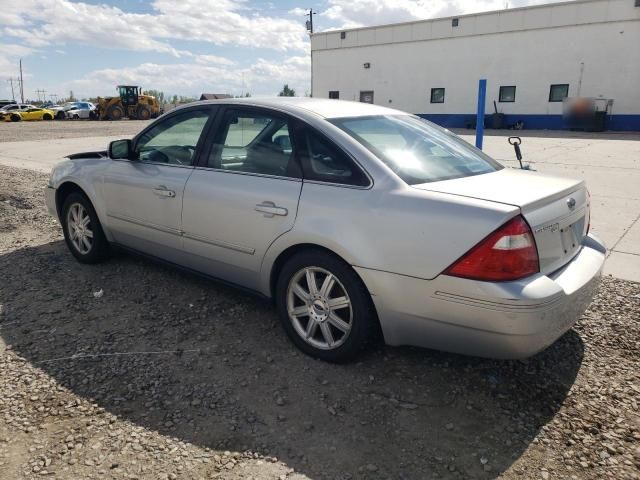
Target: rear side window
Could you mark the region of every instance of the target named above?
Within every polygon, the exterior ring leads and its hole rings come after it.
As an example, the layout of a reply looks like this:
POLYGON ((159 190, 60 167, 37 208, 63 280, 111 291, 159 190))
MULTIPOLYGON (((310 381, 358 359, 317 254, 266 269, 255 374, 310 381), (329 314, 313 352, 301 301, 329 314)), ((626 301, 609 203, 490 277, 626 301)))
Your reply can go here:
POLYGON ((412 115, 388 115, 345 118, 331 120, 334 124, 356 139, 384 162, 403 180, 410 185, 451 179, 487 173, 503 168, 500 164, 447 130, 412 115))
POLYGON ((299 169, 295 160, 289 130, 289 124, 287 118, 265 112, 234 110, 226 111, 216 136, 207 164, 208 167, 234 172, 279 176, 299 177, 299 169))
POLYGON ((301 132, 300 142, 301 140, 300 157, 302 163, 305 180, 311 180, 339 184, 357 186, 368 186, 370 181, 363 171, 335 144, 314 131, 306 128, 301 132))

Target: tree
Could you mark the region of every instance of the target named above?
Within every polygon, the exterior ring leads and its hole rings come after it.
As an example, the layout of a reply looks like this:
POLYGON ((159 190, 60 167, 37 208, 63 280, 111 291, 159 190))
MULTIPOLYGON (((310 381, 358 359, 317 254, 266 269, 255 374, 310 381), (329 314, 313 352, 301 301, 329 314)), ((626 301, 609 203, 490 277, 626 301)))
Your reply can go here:
POLYGON ((282 90, 278 95, 278 96, 283 97, 292 97, 296 96, 295 90, 290 88, 289 88, 288 84, 285 84, 282 90))

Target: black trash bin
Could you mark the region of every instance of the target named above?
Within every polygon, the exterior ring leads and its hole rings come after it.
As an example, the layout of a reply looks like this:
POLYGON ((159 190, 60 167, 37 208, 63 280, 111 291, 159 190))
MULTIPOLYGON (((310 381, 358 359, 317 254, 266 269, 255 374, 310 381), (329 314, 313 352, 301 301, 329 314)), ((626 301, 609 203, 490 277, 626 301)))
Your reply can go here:
POLYGON ((606 130, 607 124, 607 113, 604 111, 595 111, 585 126, 585 130, 591 132, 602 132, 606 130))
POLYGON ((491 124, 491 128, 494 129, 502 129, 504 128, 505 120, 505 114, 503 113, 496 113, 492 114, 491 124))

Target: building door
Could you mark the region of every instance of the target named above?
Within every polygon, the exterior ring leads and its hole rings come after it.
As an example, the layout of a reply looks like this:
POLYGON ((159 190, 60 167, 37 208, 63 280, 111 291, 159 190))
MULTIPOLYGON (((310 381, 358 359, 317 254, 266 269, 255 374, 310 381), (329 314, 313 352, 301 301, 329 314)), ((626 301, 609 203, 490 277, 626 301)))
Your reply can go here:
POLYGON ((360 94, 360 102, 373 104, 374 102, 374 92, 372 91, 361 91, 360 94))

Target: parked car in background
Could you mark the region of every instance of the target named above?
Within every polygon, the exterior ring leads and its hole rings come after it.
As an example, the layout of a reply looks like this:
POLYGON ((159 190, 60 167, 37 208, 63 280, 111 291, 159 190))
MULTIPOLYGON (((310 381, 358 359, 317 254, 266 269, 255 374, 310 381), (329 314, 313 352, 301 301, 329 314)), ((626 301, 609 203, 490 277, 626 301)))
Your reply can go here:
POLYGON ((89 102, 77 102, 75 105, 65 111, 66 119, 86 119, 93 118, 93 113, 96 107, 93 103, 89 102))
POLYGON ((21 110, 14 110, 2 112, 0 110, 0 121, 10 121, 14 122, 23 121, 46 120, 54 120, 54 112, 47 109, 36 107, 32 107, 21 110))
POLYGON ((61 120, 66 118, 66 111, 74 107, 78 102, 67 102, 62 105, 58 105, 49 107, 49 109, 53 111, 54 115, 57 120, 61 120))
POLYGON ((0 100, 0 109, 5 106, 10 105, 15 103, 15 101, 9 100, 0 100))
POLYGON ((73 155, 53 168, 46 194, 48 210, 60 220, 68 248, 80 262, 94 263, 106 258, 111 244, 120 245, 258 292, 275 301, 285 332, 303 352, 332 362, 353 358, 379 331, 389 345, 412 345, 494 358, 525 358, 549 346, 574 325, 590 303, 599 284, 607 250, 590 231, 590 199, 584 181, 507 168, 447 130, 402 111, 361 103, 320 99, 283 97, 272 99, 232 99, 193 103, 165 114, 132 139, 111 142, 108 151, 73 155))
POLYGON ((0 108, 0 112, 6 112, 10 111, 23 110, 29 108, 36 108, 34 105, 30 104, 20 104, 12 103, 8 105, 3 106, 5 107, 0 108))

